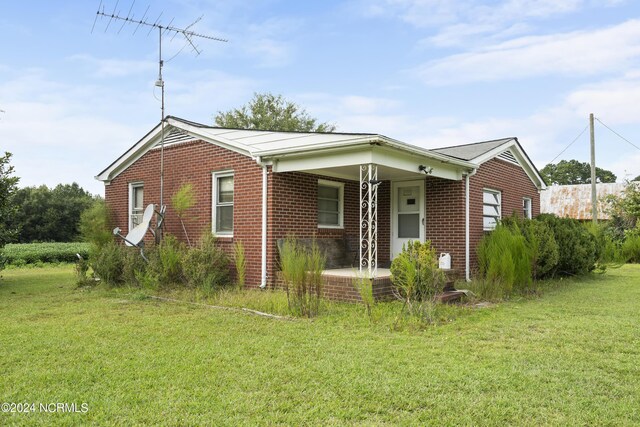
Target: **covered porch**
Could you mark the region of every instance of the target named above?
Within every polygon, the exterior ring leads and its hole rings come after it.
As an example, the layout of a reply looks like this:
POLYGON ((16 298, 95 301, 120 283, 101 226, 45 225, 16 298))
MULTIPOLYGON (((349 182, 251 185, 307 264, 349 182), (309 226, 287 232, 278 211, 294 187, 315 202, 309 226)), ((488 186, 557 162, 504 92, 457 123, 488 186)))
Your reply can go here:
MULTIPOLYGON (((450 180, 461 181, 473 170, 474 165, 416 147, 385 140, 385 143, 377 142, 303 152, 299 149, 290 153, 281 153, 271 159, 271 170, 274 174, 296 172, 318 176, 319 206, 319 215, 323 214, 320 210, 322 185, 330 186, 331 178, 348 183, 350 198, 341 196, 340 214, 357 218, 357 224, 348 231, 340 221, 333 228, 344 228, 345 237, 351 241, 351 249, 354 254, 351 268, 328 269, 324 274, 328 282, 351 285, 356 276, 373 278, 381 284, 379 293, 388 283, 390 292, 390 272, 388 268, 390 261, 402 250, 402 245, 411 240, 426 241, 429 237, 426 232, 426 221, 437 219, 426 218, 426 200, 429 195, 426 191, 425 179, 429 176, 450 180)), ((324 233, 323 227, 319 224, 318 230, 324 233)))

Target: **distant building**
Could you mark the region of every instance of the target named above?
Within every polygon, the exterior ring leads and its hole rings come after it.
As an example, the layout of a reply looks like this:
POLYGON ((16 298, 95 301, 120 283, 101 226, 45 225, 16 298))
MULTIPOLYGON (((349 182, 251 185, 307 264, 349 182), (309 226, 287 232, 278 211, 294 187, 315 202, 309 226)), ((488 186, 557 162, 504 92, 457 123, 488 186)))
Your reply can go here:
MULTIPOLYGON (((541 192, 540 202, 541 204, 541 213, 551 213, 561 217, 568 217, 585 221, 592 220, 591 184, 582 184, 578 185, 554 185, 541 192)), ((623 196, 627 183, 600 183, 596 185, 598 219, 609 220, 609 216, 606 211, 606 204, 604 200, 608 195, 623 196)))

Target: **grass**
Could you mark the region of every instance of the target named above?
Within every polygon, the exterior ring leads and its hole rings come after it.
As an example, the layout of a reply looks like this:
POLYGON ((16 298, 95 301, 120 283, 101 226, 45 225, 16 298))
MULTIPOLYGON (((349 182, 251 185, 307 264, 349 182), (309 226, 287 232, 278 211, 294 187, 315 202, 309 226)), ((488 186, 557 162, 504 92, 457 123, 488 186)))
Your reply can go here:
POLYGON ((7 244, 2 251, 7 260, 8 264, 16 266, 23 266, 29 264, 55 263, 64 262, 76 262, 78 253, 86 259, 89 251, 89 243, 76 242, 70 243, 54 242, 52 243, 7 244))
MULTIPOLYGON (((640 265, 629 265, 578 281, 563 281, 541 298, 506 302, 487 309, 466 310, 454 322, 419 330, 391 331, 381 323, 370 325, 362 306, 329 305, 330 312, 313 320, 283 321, 192 305, 160 302, 126 290, 74 289, 72 267, 6 270, 0 284, 0 402, 88 403, 88 413, 0 414, 0 425, 275 425, 638 425, 640 421, 640 314, 637 303, 640 297, 640 265)), ((265 293, 256 296, 256 307, 264 303, 265 293)))

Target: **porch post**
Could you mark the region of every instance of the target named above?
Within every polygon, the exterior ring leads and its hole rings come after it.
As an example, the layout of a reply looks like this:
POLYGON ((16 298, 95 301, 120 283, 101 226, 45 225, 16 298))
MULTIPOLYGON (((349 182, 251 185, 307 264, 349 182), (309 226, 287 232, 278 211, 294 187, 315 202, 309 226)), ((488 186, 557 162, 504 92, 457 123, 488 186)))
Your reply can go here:
POLYGON ((377 274, 377 188, 380 183, 377 178, 377 165, 373 164, 364 164, 360 166, 360 227, 359 262, 359 270, 361 274, 365 268, 369 278, 375 278, 377 274))

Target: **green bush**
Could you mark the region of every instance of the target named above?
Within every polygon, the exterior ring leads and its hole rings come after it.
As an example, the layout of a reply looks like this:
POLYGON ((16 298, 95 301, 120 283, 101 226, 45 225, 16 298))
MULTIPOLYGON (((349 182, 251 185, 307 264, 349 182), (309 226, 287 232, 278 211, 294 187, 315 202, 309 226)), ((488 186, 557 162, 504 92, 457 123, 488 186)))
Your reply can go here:
POLYGON ((94 273, 101 281, 110 286, 120 286, 125 283, 123 274, 124 266, 124 258, 123 253, 125 248, 113 241, 100 246, 102 247, 93 246, 90 261, 94 273))
POLYGON ((629 234, 623 244, 621 249, 623 257, 627 262, 636 263, 640 263, 640 235, 629 234))
POLYGON ((559 247, 556 241, 552 230, 546 223, 535 220, 524 219, 514 214, 513 216, 503 219, 502 224, 514 231, 519 230, 525 238, 528 246, 531 252, 532 260, 531 266, 533 280, 539 280, 548 277, 552 274, 559 261, 559 247))
POLYGON ((183 267, 184 275, 188 284, 195 287, 203 290, 207 293, 225 286, 230 282, 229 277, 229 260, 226 254, 216 244, 216 239, 214 235, 210 233, 205 233, 197 246, 188 250, 185 255, 183 267))
POLYGON ((494 230, 484 236, 477 249, 479 268, 481 276, 495 287, 491 294, 501 297, 509 296, 513 291, 529 291, 532 284, 532 265, 535 258, 534 251, 528 244, 526 239, 517 226, 511 227, 499 223, 494 230))
POLYGON ((152 251, 148 251, 147 256, 149 263, 148 269, 151 275, 156 278, 158 286, 170 286, 184 284, 185 280, 182 263, 186 253, 186 248, 172 235, 165 233, 163 239, 152 251))
POLYGON ((303 246, 299 244, 295 238, 288 236, 282 246, 280 256, 280 266, 286 290, 288 303, 291 313, 297 316, 312 317, 319 313, 322 290, 322 272, 325 266, 326 258, 314 241, 310 251, 305 250, 303 246))
POLYGON ((609 231, 609 225, 605 223, 600 222, 596 224, 589 222, 584 224, 585 228, 590 232, 594 239, 595 245, 596 268, 602 271, 606 270, 608 266, 620 264, 625 262, 622 255, 619 244, 614 239, 609 231))
POLYGON ((430 299, 438 293, 442 291, 445 283, 445 277, 443 271, 439 269, 438 260, 435 249, 431 247, 431 242, 420 243, 419 241, 411 241, 403 246, 403 250, 393 261, 390 267, 393 285, 397 288, 400 298, 412 301, 425 301, 430 299))
POLYGON ((111 214, 109 209, 103 199, 96 199, 88 209, 84 210, 80 217, 79 230, 82 237, 85 241, 100 247, 113 241, 112 225, 111 214))
POLYGON ((535 220, 546 223, 550 227, 559 246, 559 261, 552 274, 567 275, 578 275, 585 274, 593 270, 597 261, 596 256, 596 238, 583 226, 577 220, 568 218, 560 218, 552 214, 541 214, 535 220))

